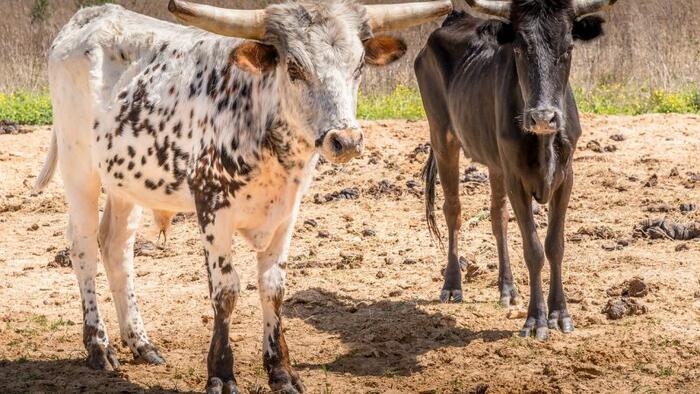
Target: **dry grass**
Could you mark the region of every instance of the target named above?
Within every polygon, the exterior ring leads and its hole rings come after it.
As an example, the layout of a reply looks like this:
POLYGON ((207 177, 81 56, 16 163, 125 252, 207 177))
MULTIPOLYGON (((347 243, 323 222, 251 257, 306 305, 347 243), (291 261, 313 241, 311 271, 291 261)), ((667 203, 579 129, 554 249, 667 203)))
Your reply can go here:
MULTIPOLYGON (((700 83, 700 33, 700 0, 669 1, 665 0, 621 0, 608 16, 607 35, 593 44, 581 45, 576 53, 572 79, 574 85, 587 91, 601 85, 619 84, 634 90, 642 88, 659 89, 667 91, 697 90, 700 83)), ((0 52, 5 60, 0 66, 0 92, 43 90, 47 86, 45 55, 51 41, 61 27, 80 6, 103 3, 107 0, 3 0, 3 17, 0 21, 0 52)), ((412 62, 428 35, 438 24, 432 24, 401 33, 410 45, 410 52, 401 62, 388 68, 369 71, 363 86, 367 94, 391 91, 396 85, 415 86, 412 62)), ((174 20, 167 12, 167 0, 116 0, 129 9, 167 20, 174 20)), ((275 1, 231 0, 199 0, 221 6, 260 7, 275 1)), ((454 0, 458 8, 464 8, 462 0, 454 0)), ((373 0, 366 3, 395 2, 373 0)))

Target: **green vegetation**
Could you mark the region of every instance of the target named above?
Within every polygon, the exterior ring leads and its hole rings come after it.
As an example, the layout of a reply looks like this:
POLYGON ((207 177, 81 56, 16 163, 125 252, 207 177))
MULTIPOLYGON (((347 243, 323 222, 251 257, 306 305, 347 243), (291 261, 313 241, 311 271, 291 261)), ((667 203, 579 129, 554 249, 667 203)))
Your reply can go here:
POLYGON ((0 93, 0 120, 8 120, 26 125, 39 125, 50 124, 52 121, 52 110, 49 96, 45 93, 38 94, 34 93, 18 92, 20 93, 6 94, 0 93))
MULTIPOLYGON (((700 90, 689 90, 677 92, 668 92, 644 89, 633 91, 621 85, 602 85, 587 92, 580 88, 574 89, 580 112, 607 115, 637 115, 649 113, 700 113, 700 90)), ((358 102, 358 118, 368 120, 397 119, 420 120, 426 118, 419 92, 414 88, 399 86, 391 94, 377 95, 360 94, 358 102)), ((52 120, 52 110, 49 96, 45 93, 20 92, 11 94, 0 94, 0 120, 7 119, 24 125, 39 125, 50 124, 52 120)))
POLYGON ((580 111, 586 113, 592 113, 604 115, 638 115, 648 113, 700 113, 700 90, 689 90, 678 92, 666 92, 659 90, 640 89, 635 91, 618 84, 599 86, 586 93, 581 89, 574 89, 580 111))
POLYGON ((420 95, 416 89, 403 86, 398 86, 391 94, 383 95, 366 95, 361 93, 358 98, 358 109, 357 114, 358 118, 371 120, 386 119, 403 119, 414 120, 425 119, 425 113, 420 95))

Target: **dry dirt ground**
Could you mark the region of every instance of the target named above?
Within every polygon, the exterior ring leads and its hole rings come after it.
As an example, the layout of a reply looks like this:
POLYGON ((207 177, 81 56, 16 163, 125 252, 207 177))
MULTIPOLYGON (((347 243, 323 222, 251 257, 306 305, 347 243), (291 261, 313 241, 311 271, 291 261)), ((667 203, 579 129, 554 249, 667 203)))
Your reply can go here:
MULTIPOLYGON (((570 335, 554 333, 547 343, 518 337, 523 306, 510 310, 498 306, 496 250, 488 217, 489 188, 474 171, 462 188, 464 224, 460 244, 469 269, 463 304, 438 304, 444 256, 432 242, 424 224, 419 175, 426 156, 421 145, 429 138, 426 122, 393 121, 365 123, 369 149, 363 158, 341 168, 321 163, 311 190, 303 203, 290 254, 285 310, 287 339, 294 364, 312 393, 610 392, 700 392, 700 242, 633 238, 633 227, 645 218, 669 218, 682 223, 700 219, 700 210, 681 213, 680 204, 700 204, 700 117, 687 115, 631 117, 584 117, 584 133, 574 163, 577 178, 567 224, 564 282, 577 331, 570 335), (647 312, 611 321, 601 312, 609 300, 619 297, 625 281, 641 276, 647 288, 637 300, 647 312)), ((48 128, 38 128, 29 134, 0 136, 0 382, 1 392, 201 392, 206 380, 206 356, 213 322, 196 223, 191 215, 179 215, 163 249, 151 249, 143 242, 157 239, 150 214, 144 217, 136 266, 139 301, 150 335, 168 360, 165 366, 138 365, 118 338, 118 326, 102 267, 98 279, 101 307, 123 368, 117 373, 96 372, 84 367, 79 293, 71 268, 58 265, 54 257, 66 248, 66 205, 59 176, 41 195, 30 196, 28 190, 43 161, 51 134, 48 128)), ((243 392, 266 392, 266 379, 261 360, 261 323, 254 258, 248 247, 236 238, 232 246, 243 288, 231 330, 239 385, 243 392)), ((516 224, 509 227, 513 269, 521 294, 528 300, 527 274, 516 224)), ((544 226, 546 210, 538 217, 544 226)))

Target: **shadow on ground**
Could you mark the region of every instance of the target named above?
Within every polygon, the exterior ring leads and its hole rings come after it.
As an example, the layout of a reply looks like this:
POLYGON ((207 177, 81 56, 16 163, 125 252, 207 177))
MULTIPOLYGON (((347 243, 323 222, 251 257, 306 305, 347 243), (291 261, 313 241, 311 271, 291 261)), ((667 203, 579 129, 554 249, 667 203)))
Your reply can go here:
POLYGON ((350 351, 328 364, 317 365, 309 364, 298 364, 297 368, 324 368, 330 371, 348 373, 358 376, 408 375, 419 372, 423 369, 418 360, 418 356, 439 348, 454 347, 463 347, 475 340, 492 342, 508 338, 513 335, 513 331, 494 330, 476 331, 458 327, 454 318, 440 313, 427 313, 419 308, 420 302, 382 300, 377 302, 366 302, 357 300, 321 289, 316 288, 298 292, 285 302, 285 315, 289 318, 299 318, 319 330, 337 335, 350 351))
POLYGON ((21 359, 12 361, 0 360, 0 393, 39 393, 43 392, 50 393, 56 392, 63 393, 190 393, 190 391, 179 391, 167 390, 156 386, 147 388, 134 384, 117 372, 96 371, 88 368, 82 359, 34 361, 21 359))

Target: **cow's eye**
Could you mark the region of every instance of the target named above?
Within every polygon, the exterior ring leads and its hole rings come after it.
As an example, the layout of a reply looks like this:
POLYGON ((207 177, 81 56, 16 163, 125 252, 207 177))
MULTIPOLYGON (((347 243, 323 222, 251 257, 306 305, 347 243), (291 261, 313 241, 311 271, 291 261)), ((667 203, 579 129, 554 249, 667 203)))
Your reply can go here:
POLYGON ((299 65, 294 62, 290 62, 289 61, 287 70, 291 81, 295 82, 296 81, 305 81, 306 77, 303 71, 299 65))

